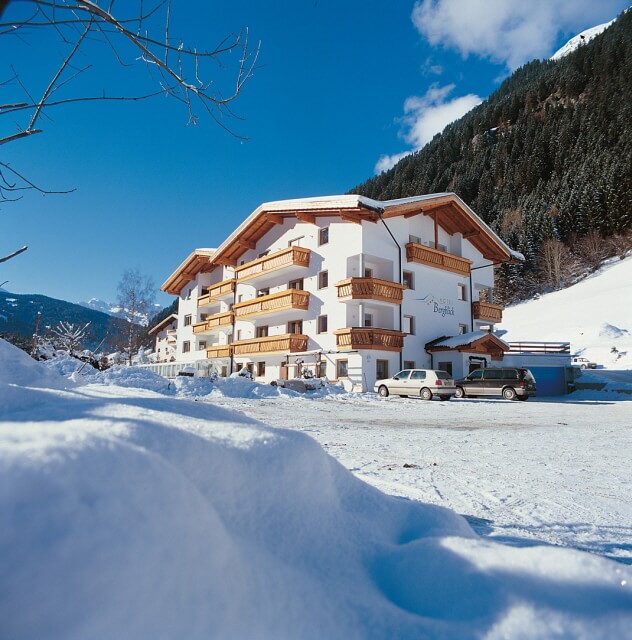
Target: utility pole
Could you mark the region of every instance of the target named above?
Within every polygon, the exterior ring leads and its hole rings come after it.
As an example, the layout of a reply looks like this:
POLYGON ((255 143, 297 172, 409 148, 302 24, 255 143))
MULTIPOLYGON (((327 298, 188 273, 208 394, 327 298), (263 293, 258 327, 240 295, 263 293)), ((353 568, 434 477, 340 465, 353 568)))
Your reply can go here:
POLYGON ((35 330, 33 335, 32 342, 31 357, 35 358, 37 346, 37 342, 39 325, 42 313, 39 310, 37 313, 35 326, 35 330))

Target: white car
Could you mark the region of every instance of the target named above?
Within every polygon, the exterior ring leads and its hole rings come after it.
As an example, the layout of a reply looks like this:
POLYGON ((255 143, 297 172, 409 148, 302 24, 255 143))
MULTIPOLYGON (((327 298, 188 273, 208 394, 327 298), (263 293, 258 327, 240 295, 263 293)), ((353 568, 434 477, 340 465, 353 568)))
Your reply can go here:
POLYGON ((420 369, 406 369, 399 372, 392 378, 377 380, 374 386, 374 390, 380 397, 386 397, 391 394, 406 397, 410 395, 420 396, 423 400, 431 400, 435 394, 442 400, 449 400, 456 392, 454 381, 448 373, 440 370, 420 369))
POLYGON ((581 357, 573 357, 572 364, 581 368, 582 369, 597 369, 597 364, 588 360, 587 358, 581 357))

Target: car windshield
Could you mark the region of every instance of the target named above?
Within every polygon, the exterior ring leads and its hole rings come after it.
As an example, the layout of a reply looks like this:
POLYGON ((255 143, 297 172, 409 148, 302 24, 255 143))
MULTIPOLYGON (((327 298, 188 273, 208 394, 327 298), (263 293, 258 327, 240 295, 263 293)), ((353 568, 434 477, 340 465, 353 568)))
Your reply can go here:
POLYGON ((410 370, 402 370, 394 376, 394 379, 408 379, 410 375, 410 370))
POLYGON ((437 378, 442 380, 446 380, 451 379, 451 377, 449 373, 441 370, 436 370, 435 373, 437 378))

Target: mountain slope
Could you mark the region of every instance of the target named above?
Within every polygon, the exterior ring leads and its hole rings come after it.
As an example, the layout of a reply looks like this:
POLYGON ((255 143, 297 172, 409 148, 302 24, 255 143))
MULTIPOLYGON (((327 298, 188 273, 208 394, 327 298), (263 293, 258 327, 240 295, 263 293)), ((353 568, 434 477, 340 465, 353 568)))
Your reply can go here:
POLYGON ((27 339, 34 334, 37 312, 42 312, 38 334, 45 335, 51 328, 57 326, 60 320, 82 326, 89 322, 84 348, 94 349, 103 338, 107 336, 105 347, 114 346, 117 340, 124 332, 127 323, 123 320, 111 317, 110 315, 75 304, 38 294, 13 294, 1 289, 0 294, 0 336, 20 336, 27 339))
POLYGON ((570 341, 573 353, 577 353, 608 368, 623 369, 632 369, 632 256, 622 260, 610 261, 590 277, 572 286, 505 309, 499 331, 506 331, 502 338, 513 342, 522 341, 570 341))
POLYGON ((521 299, 534 292, 533 282, 537 282, 541 247, 546 239, 558 239, 573 247, 578 238, 595 232, 604 238, 626 233, 632 226, 632 105, 629 98, 632 93, 632 11, 624 13, 605 31, 559 60, 533 61, 515 72, 486 101, 449 126, 421 150, 402 159, 396 166, 356 187, 352 192, 379 199, 397 198, 436 192, 455 191, 511 246, 526 255, 527 266, 500 273, 512 285, 505 288, 509 298, 521 299))

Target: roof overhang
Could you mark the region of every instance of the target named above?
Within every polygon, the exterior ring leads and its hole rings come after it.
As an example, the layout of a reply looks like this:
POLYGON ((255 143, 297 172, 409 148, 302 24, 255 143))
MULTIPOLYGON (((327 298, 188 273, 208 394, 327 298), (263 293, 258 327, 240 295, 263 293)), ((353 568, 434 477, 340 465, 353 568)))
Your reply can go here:
POLYGON ((425 346, 426 351, 433 353, 438 352, 454 351, 484 355, 489 355, 493 359, 498 360, 502 359, 503 355, 510 350, 510 346, 505 342, 492 333, 484 332, 472 332, 472 333, 451 337, 441 337, 429 342, 425 346))
POLYGON ((158 324, 151 328, 148 332, 149 336, 154 334, 157 333, 170 324, 175 320, 177 320, 177 314, 170 314, 158 324))
POLYGON ((189 282, 194 279, 198 272, 209 272, 215 267, 210 260, 216 249, 196 249, 190 254, 164 283, 161 287, 162 290, 171 295, 179 295, 185 285, 189 282))
POLYGON ((517 252, 510 249, 498 235, 457 195, 453 193, 443 193, 426 196, 389 201, 384 203, 384 218, 403 216, 407 218, 417 215, 428 216, 449 234, 461 233, 485 258, 495 264, 506 263, 524 263, 524 257, 517 252))

